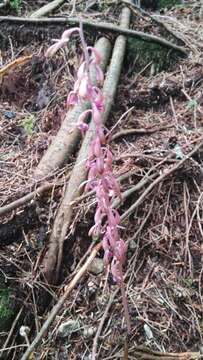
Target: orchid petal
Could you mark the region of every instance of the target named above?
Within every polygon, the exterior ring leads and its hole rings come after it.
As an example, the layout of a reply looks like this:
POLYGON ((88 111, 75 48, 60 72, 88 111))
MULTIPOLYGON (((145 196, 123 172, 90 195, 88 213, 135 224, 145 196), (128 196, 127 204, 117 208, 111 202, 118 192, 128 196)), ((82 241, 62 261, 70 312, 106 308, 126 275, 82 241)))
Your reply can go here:
POLYGON ((114 259, 113 258, 111 265, 111 271, 114 279, 117 283, 121 283, 123 279, 121 267, 120 269, 120 263, 114 259))
POLYGON ((114 227, 118 225, 120 222, 120 216, 117 210, 115 209, 109 209, 108 218, 109 224, 114 227))
POLYGON ((79 124, 80 122, 84 122, 89 116, 92 112, 92 110, 90 109, 86 109, 88 110, 83 111, 80 115, 78 119, 79 124))
POLYGON ((101 62, 101 56, 96 48, 89 46, 86 48, 91 51, 91 53, 92 61, 96 64, 100 64, 101 62))
POLYGON ((86 62, 83 62, 80 66, 78 70, 77 75, 78 79, 80 79, 81 80, 84 76, 86 73, 86 62))
POLYGON ((46 52, 46 57, 51 57, 61 48, 67 43, 67 40, 60 40, 62 39, 59 40, 54 44, 49 47, 46 52))
POLYGON ((95 103, 92 104, 93 114, 93 119, 96 125, 99 126, 99 125, 101 126, 102 119, 101 116, 100 112, 95 104, 95 103))
POLYGON ((69 106, 74 105, 78 102, 78 98, 76 93, 73 91, 72 91, 68 94, 67 101, 67 105, 69 106))
POLYGON ((100 174, 103 172, 104 168, 104 162, 102 157, 98 158, 96 160, 96 165, 97 169, 100 174))
POLYGON ((83 122, 77 122, 77 125, 76 125, 81 132, 83 136, 84 136, 89 127, 88 124, 87 124, 83 122))
POLYGON ((101 68, 96 63, 95 67, 96 71, 96 78, 98 82, 98 83, 102 85, 104 81, 104 74, 101 68))
POLYGON ((78 32, 81 30, 77 27, 73 28, 72 28, 64 31, 61 37, 61 39, 64 39, 69 41, 70 38, 73 32, 78 32))
POLYGON ((78 92, 79 97, 83 99, 88 99, 89 95, 89 88, 88 79, 89 78, 85 77, 81 80, 78 92))

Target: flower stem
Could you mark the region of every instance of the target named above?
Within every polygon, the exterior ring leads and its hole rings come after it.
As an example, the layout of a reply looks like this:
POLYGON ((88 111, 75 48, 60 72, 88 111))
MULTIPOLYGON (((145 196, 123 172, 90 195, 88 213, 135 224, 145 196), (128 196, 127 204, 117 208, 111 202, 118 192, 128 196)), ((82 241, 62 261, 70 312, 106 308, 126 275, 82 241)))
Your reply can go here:
MULTIPOLYGON (((127 327, 127 331, 129 335, 131 331, 130 317, 128 308, 127 299, 126 297, 124 284, 123 277, 122 278, 122 279, 120 283, 119 284, 121 292, 123 306, 124 310, 124 314, 127 327)), ((121 270, 122 272, 122 268, 121 266, 121 270)))
POLYGON ((90 61, 89 60, 89 56, 87 48, 87 45, 84 37, 83 26, 82 20, 80 18, 79 22, 80 26, 80 30, 79 32, 81 40, 81 42, 82 46, 85 59, 87 75, 90 82, 89 71, 89 65, 90 61))

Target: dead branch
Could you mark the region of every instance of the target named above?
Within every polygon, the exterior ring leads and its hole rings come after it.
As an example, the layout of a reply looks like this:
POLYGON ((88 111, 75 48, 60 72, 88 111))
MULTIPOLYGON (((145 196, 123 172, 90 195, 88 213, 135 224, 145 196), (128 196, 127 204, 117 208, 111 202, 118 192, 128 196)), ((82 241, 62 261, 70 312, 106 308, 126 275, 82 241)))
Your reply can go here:
POLYGON ((158 127, 160 128, 155 127, 151 128, 131 129, 125 129, 121 131, 116 133, 116 134, 112 136, 112 140, 114 140, 127 135, 135 135, 133 134, 140 135, 145 135, 152 134, 158 131, 162 131, 166 130, 175 126, 174 124, 169 124, 169 125, 158 127))
POLYGON ((47 319, 44 323, 42 327, 33 341, 28 348, 25 353, 22 357, 21 360, 25 360, 29 359, 30 356, 33 351, 40 342, 43 336, 46 332, 65 302, 71 292, 77 284, 88 269, 91 264, 93 260, 96 256, 101 247, 101 244, 97 244, 92 251, 88 259, 76 274, 67 287, 67 288, 63 295, 52 309, 47 319))
POLYGON ((24 205, 36 197, 40 195, 46 191, 54 187, 56 188, 60 186, 64 185, 64 182, 60 182, 62 183, 50 183, 44 184, 35 190, 8 204, 4 206, 0 207, 0 216, 2 216, 11 211, 19 207, 24 205))
POLYGON ((200 359, 200 352, 190 352, 178 353, 174 353, 160 352, 154 351, 144 346, 136 346, 134 350, 134 356, 136 356, 136 359, 151 360, 196 360, 200 359))
MULTIPOLYGON (((77 105, 71 110, 67 114, 55 138, 52 142, 45 154, 43 156, 34 172, 34 178, 39 179, 51 173, 62 165, 65 160, 70 157, 79 141, 81 137, 80 132, 76 127, 76 123, 80 114, 89 107, 89 102, 84 102, 81 104, 77 105)), ((100 53, 102 57, 102 69, 105 70, 110 54, 110 42, 106 38, 102 38, 98 40, 95 46, 100 53)), ((91 76, 95 85, 96 85, 96 80, 93 72, 92 71, 91 76)))
MULTIPOLYGON (((160 37, 139 31, 135 31, 104 22, 93 22, 89 20, 82 19, 83 24, 85 28, 91 28, 100 30, 109 31, 113 33, 125 35, 126 36, 138 38, 144 41, 150 42, 154 42, 160 44, 160 45, 179 52, 187 56, 189 52, 185 48, 177 45, 161 37, 160 37)), ((54 25, 68 26, 66 25, 73 26, 79 24, 79 18, 64 18, 60 17, 56 18, 28 18, 10 17, 0 16, 0 22, 13 23, 24 25, 28 24, 45 25, 54 25)))
MULTIPOLYGON (((73 206, 71 203, 81 194, 82 190, 81 184, 85 181, 87 172, 85 164, 88 154, 88 149, 95 132, 95 127, 93 122, 91 122, 79 152, 77 160, 66 189, 65 194, 57 214, 50 239, 49 246, 44 262, 44 272, 49 284, 58 280, 63 251, 63 245, 66 234, 72 218, 73 206)), ((126 38, 121 35, 116 40, 108 73, 104 85, 103 90, 104 98, 106 99, 105 104, 105 111, 103 115, 103 123, 105 123, 109 115, 112 106, 120 76, 125 52, 126 42, 126 38)), ((129 27, 130 17, 130 10, 126 7, 122 13, 121 26, 125 27, 129 27)))
POLYGON ((43 6, 39 9, 35 11, 35 12, 31 14, 30 18, 39 18, 47 15, 55 10, 62 5, 65 1, 66 0, 54 0, 43 6))
POLYGON ((14 69, 19 66, 26 64, 30 59, 31 61, 32 55, 27 55, 29 56, 23 56, 16 59, 12 61, 8 64, 4 66, 0 69, 0 77, 4 75, 8 72, 14 69))
MULTIPOLYGON (((69 173, 68 175, 65 179, 65 180, 57 182, 57 183, 52 182, 50 183, 44 184, 31 192, 19 198, 8 204, 1 207, 0 208, 0 216, 2 216, 13 210, 14 210, 26 204, 30 201, 34 199, 35 197, 39 197, 45 192, 48 190, 52 189, 53 187, 57 188, 64 185, 64 181, 69 179, 70 175, 69 173)), ((79 202, 80 202, 86 198, 87 198, 95 193, 94 190, 92 190, 75 199, 70 205, 74 205, 79 202)), ((117 178, 118 181, 121 182, 136 172, 135 170, 130 170, 130 171, 122 175, 117 178)))

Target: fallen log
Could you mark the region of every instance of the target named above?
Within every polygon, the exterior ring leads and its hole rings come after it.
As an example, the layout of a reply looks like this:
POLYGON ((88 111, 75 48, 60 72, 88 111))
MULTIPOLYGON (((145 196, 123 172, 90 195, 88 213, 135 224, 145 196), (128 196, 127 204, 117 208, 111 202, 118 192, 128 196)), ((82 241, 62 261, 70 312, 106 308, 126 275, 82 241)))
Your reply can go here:
MULTIPOLYGON (((87 170, 85 164, 86 158, 87 160, 89 146, 94 135, 95 131, 94 123, 91 122, 78 155, 77 160, 66 188, 63 200, 61 204, 55 219, 52 232, 49 243, 49 247, 43 262, 43 270, 47 280, 50 283, 57 283, 59 276, 63 252, 63 246, 66 234, 71 222, 73 211, 73 207, 72 202, 82 193, 82 183, 86 180, 87 170)), ((116 40, 108 73, 107 74, 103 89, 103 93, 105 100, 105 111, 103 115, 103 123, 105 123, 109 115, 115 96, 122 68, 126 45, 126 38, 121 35, 116 40)), ((129 27, 130 19, 130 11, 127 7, 122 10, 121 27, 129 27)))
POLYGON ((58 8, 59 7, 66 1, 64 0, 54 0, 43 6, 42 7, 31 14, 30 18, 37 18, 42 17, 47 15, 58 8))

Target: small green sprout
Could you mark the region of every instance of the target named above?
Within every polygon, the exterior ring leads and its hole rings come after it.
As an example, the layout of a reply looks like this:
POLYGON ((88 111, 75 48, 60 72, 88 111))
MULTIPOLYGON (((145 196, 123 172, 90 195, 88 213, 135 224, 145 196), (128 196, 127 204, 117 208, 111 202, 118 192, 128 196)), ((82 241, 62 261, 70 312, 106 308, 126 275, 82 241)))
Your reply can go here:
POLYGON ((35 119, 34 115, 31 115, 31 114, 27 116, 22 119, 19 123, 20 126, 23 127, 24 130, 28 136, 31 136, 33 134, 35 123, 35 119))
POLYGON ((190 110, 195 109, 197 106, 198 105, 196 100, 192 99, 188 101, 187 104, 187 109, 190 110))

